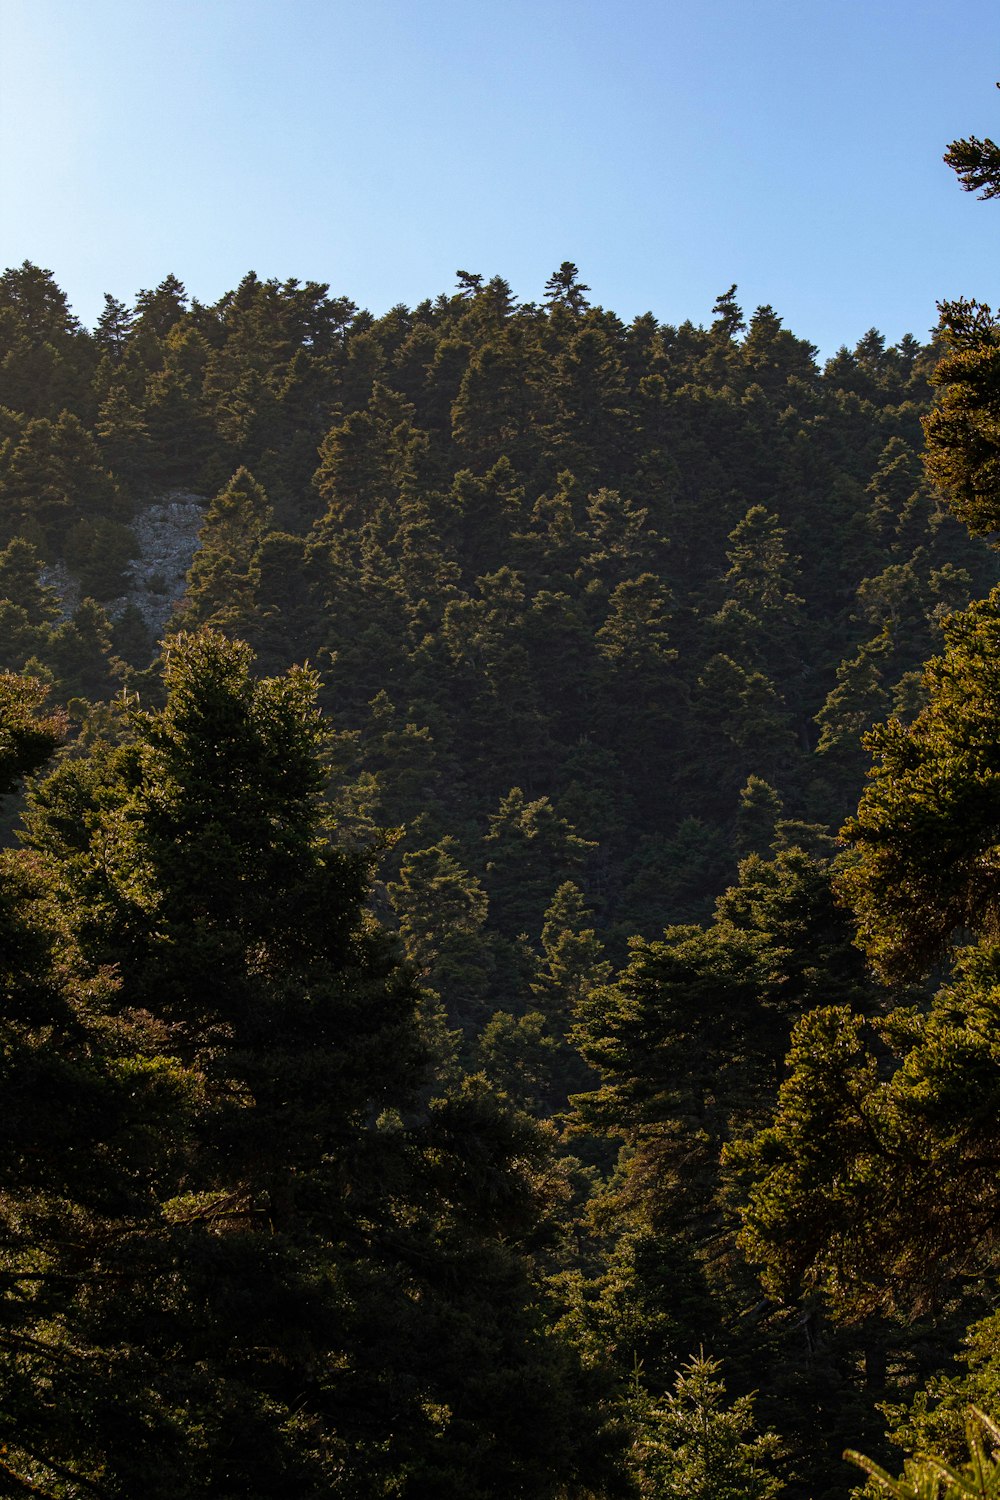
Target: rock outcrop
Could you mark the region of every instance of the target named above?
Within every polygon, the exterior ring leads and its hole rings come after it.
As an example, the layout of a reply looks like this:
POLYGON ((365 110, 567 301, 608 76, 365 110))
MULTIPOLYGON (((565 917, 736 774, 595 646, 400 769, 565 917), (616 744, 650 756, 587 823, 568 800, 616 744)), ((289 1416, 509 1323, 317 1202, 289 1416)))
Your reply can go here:
POLYGON ((196 550, 205 507, 204 500, 190 492, 170 491, 138 512, 132 524, 139 550, 126 569, 129 585, 127 593, 112 601, 108 607, 109 616, 117 619, 129 605, 136 609, 155 638, 160 637, 176 603, 184 594, 186 577, 196 550))

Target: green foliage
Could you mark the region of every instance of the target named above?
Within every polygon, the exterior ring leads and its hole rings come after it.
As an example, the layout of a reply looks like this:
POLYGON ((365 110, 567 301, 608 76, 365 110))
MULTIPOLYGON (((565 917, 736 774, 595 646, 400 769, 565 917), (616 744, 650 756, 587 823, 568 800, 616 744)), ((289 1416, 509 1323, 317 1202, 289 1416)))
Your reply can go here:
POLYGON ((700 1353, 679 1370, 672 1390, 657 1400, 643 1392, 637 1376, 631 1405, 637 1428, 632 1455, 637 1474, 639 1495, 653 1497, 682 1497, 686 1500, 772 1500, 784 1488, 774 1466, 781 1453, 781 1443, 774 1432, 754 1433, 753 1396, 740 1396, 727 1407, 725 1383, 719 1378, 720 1363, 700 1353))
POLYGON ((466 1026, 481 1020, 492 964, 484 931, 489 903, 480 881, 455 858, 455 840, 447 839, 440 845, 403 854, 398 881, 389 883, 386 890, 398 918, 406 955, 421 977, 443 999, 452 1018, 466 1026))
POLYGON ((78 578, 84 593, 97 599, 110 599, 126 591, 125 567, 136 554, 136 542, 133 532, 120 522, 104 518, 93 521, 82 519, 69 529, 64 546, 65 560, 78 578))
POLYGON ((580 888, 571 882, 566 882, 557 889, 545 913, 540 942, 543 957, 531 990, 547 1014, 564 1019, 573 1014, 592 990, 610 978, 611 966, 603 957, 603 948, 594 928, 580 888))
POLYGON ((767 1120, 776 1098, 791 1026, 829 987, 853 998, 865 994, 863 965, 851 942, 851 925, 834 905, 828 868, 796 848, 767 861, 753 855, 741 864, 739 882, 721 899, 711 927, 669 927, 657 942, 632 941, 631 960, 612 985, 587 994, 579 1007, 578 1044, 598 1075, 598 1085, 573 1100, 587 1125, 624 1140, 617 1173, 593 1200, 592 1221, 596 1234, 611 1237, 606 1253, 608 1270, 586 1290, 578 1314, 584 1327, 614 1353, 623 1374, 634 1357, 641 1359, 655 1390, 693 1342, 713 1340, 747 1362, 759 1379, 762 1361, 788 1364, 799 1358, 772 1333, 754 1329, 751 1354, 734 1331, 759 1295, 736 1240, 732 1209, 734 1184, 727 1154, 734 1140, 767 1120))
POLYGON ((9 438, 0 450, 0 533, 6 541, 25 535, 50 559, 61 555, 68 529, 81 512, 94 519, 122 520, 128 509, 112 476, 104 467, 96 443, 73 412, 63 411, 54 422, 41 417, 28 421, 17 438, 9 438))
POLYGON ((997 418, 1000 395, 1000 333, 989 307, 965 300, 943 305, 942 316, 948 351, 935 372, 935 381, 942 389, 933 411, 924 419, 928 473, 943 489, 958 517, 975 533, 991 533, 998 530, 997 479, 1000 468, 1000 449, 997 442, 997 418))
POLYGON ((936 1453, 958 1467, 967 1456, 966 1431, 970 1405, 986 1411, 996 1410, 1000 1399, 1000 1318, 994 1313, 973 1324, 964 1336, 957 1362, 962 1368, 961 1372, 936 1373, 906 1401, 884 1404, 883 1410, 888 1421, 888 1435, 892 1443, 910 1453, 936 1453))
POLYGON ((477 1045, 477 1057, 486 1076, 521 1109, 549 1106, 554 1090, 554 1076, 559 1065, 559 1045, 544 1015, 536 1010, 517 1018, 505 1011, 496 1011, 480 1033, 477 1045))
MULTIPOLYGON (((409 724, 427 740, 393 750, 365 733, 356 772, 375 778, 370 820, 410 828, 409 849, 454 836, 480 879, 493 852, 477 846, 502 795, 520 785, 528 803, 545 797, 601 853, 562 874, 594 884, 598 926, 617 933, 703 915, 734 869, 740 789, 754 776, 770 783, 793 821, 837 822, 854 799, 863 768, 856 737, 885 704, 913 705, 913 676, 941 613, 996 572, 942 517, 914 469, 930 354, 908 339, 892 350, 874 331, 822 371, 770 308, 757 308, 747 330, 733 288, 719 299, 710 328, 662 326, 649 314, 628 325, 588 301, 576 266, 563 263, 538 304, 519 304, 504 281, 463 271, 457 294, 374 318, 319 284, 246 278, 212 307, 193 302, 173 275, 129 305, 110 298, 92 336, 76 327, 48 274, 30 266, 7 274, 4 307, 14 343, 35 341, 74 368, 70 418, 36 404, 27 372, 0 421, 0 512, 49 559, 64 554, 98 599, 119 589, 131 504, 177 483, 218 492, 178 621, 247 635, 268 672, 305 658, 322 666, 324 697, 347 732, 364 731, 369 703, 385 690, 403 736, 409 724), (881 631, 892 614, 892 660, 864 661, 839 701, 834 674, 881 631), (817 773, 811 755, 819 712, 830 753, 817 773), (238 489, 249 511, 220 514, 238 489), (252 473, 263 495, 226 476, 252 473)), ((11 666, 50 656, 10 613, 11 666)), ((552 885, 518 923, 534 934, 552 885)))
POLYGON ((993 1500, 1000 1492, 1000 1463, 993 1452, 988 1450, 983 1436, 993 1445, 1000 1443, 1000 1429, 990 1417, 973 1406, 970 1412, 966 1429, 968 1453, 966 1462, 957 1468, 936 1454, 922 1454, 908 1461, 902 1475, 895 1479, 871 1460, 850 1450, 844 1456, 868 1473, 881 1491, 887 1491, 898 1500, 993 1500))
POLYGON ((752 1256, 765 1264, 768 1283, 784 1299, 804 1286, 821 1286, 842 1316, 855 1317, 881 1309, 906 1315, 963 1295, 975 1301, 979 1278, 996 1264, 997 1205, 981 1164, 995 1148, 998 1086, 996 949, 975 948, 968 951, 953 982, 940 992, 924 1015, 908 1007, 892 1012, 868 1035, 862 1018, 845 1007, 823 1007, 805 1017, 796 1031, 774 1121, 740 1152, 757 1178, 746 1215, 745 1243, 752 1256))
POLYGON ((848 821, 843 834, 859 855, 842 875, 842 889, 858 913, 860 934, 872 959, 886 977, 918 975, 947 953, 960 934, 971 932, 993 938, 997 920, 997 894, 991 874, 1000 816, 1000 748, 994 706, 1000 623, 1000 593, 995 592, 960 615, 951 616, 945 625, 946 655, 929 662, 923 675, 928 704, 908 728, 895 719, 873 731, 868 741, 877 760, 856 817, 848 821))
POLYGON ((737 816, 735 836, 736 847, 740 855, 756 854, 765 857, 775 839, 777 826, 783 810, 783 804, 775 789, 760 777, 750 776, 740 795, 740 804, 737 816))
MULTIPOLYGON (((82 1081, 67 1073, 62 1114, 22 1110, 28 1177, 54 1124, 57 1148, 77 1139, 86 1159, 66 1203, 51 1204, 13 1177, 11 1272, 31 1288, 42 1253, 46 1297, 24 1297, 15 1339, 0 1346, 15 1437, 5 1451, 11 1473, 26 1483, 62 1471, 121 1493, 297 1492, 379 1496, 396 1489, 497 1500, 512 1490, 543 1500, 565 1486, 601 1481, 610 1451, 598 1410, 600 1390, 565 1344, 545 1336, 528 1248, 564 1193, 545 1137, 480 1083, 466 1080, 428 1102, 426 1057, 412 982, 365 908, 366 860, 329 844, 321 801, 326 737, 313 674, 300 668, 277 678, 255 678, 250 648, 208 632, 175 637, 165 657, 165 706, 129 712, 125 742, 86 748, 35 789, 29 831, 33 853, 13 865, 19 901, 46 899, 68 936, 69 970, 38 964, 39 930, 23 922, 6 949, 18 965, 15 991, 40 1027, 24 1068, 56 1033, 37 995, 84 995, 96 1012, 75 1017, 86 1047, 82 1081), (61 1422, 23 1417, 48 1385, 67 1397, 61 1422), (237 1456, 222 1436, 236 1424, 243 1437, 237 1456), (524 1424, 522 1397, 528 1389, 538 1423, 524 1424)), ((35 760, 31 693, 10 697, 12 775, 35 760)))
POLYGON ((252 618, 254 593, 259 577, 258 555, 272 517, 271 508, 262 488, 245 468, 241 468, 208 505, 199 537, 199 547, 189 574, 185 608, 176 625, 181 629, 196 623, 239 634, 245 631, 252 618))
POLYGON ((45 683, 6 673, 0 673, 0 797, 9 794, 21 778, 35 771, 48 760, 65 735, 65 719, 58 713, 42 712, 47 696, 45 683))
MULTIPOLYGON (((920 477, 919 424, 942 347, 942 396, 928 426, 933 470, 965 517, 990 530, 995 466, 995 322, 985 308, 948 309, 938 346, 888 345, 874 329, 825 365, 763 306, 746 319, 731 287, 705 326, 628 323, 591 304, 566 261, 531 304, 500 278, 462 272, 455 293, 374 317, 321 285, 249 275, 211 307, 171 277, 80 329, 48 272, 26 265, 0 278, 0 665, 50 681, 54 699, 114 695, 127 668, 145 666, 154 646, 128 611, 112 625, 93 599, 59 608, 38 560, 68 562, 85 595, 121 590, 132 511, 175 485, 211 495, 165 682, 131 672, 123 711, 73 705, 86 727, 34 796, 28 854, 10 858, 12 994, 36 1019, 5 1038, 29 1082, 11 1084, 54 1196, 24 1208, 31 1149, 10 1169, 27 1243, 62 1277, 73 1253, 89 1277, 18 1292, 22 1332, 45 1328, 43 1360, 6 1392, 21 1430, 17 1475, 47 1492, 460 1495, 470 1500, 612 1491, 601 1391, 645 1361, 653 1425, 639 1488, 759 1492, 730 1432, 730 1473, 708 1479, 686 1439, 662 1438, 676 1364, 701 1341, 725 1354, 738 1390, 759 1382, 773 1418, 797 1436, 804 1486, 825 1495, 837 1485, 805 1438, 812 1426, 870 1436, 864 1412, 894 1379, 916 1386, 993 1274, 995 1198, 974 1174, 995 1155, 989 688, 992 602, 946 622, 998 574, 920 477), (860 735, 889 712, 880 766, 851 829, 857 863, 840 878, 860 907, 869 951, 887 974, 917 973, 972 933, 983 942, 934 1001, 885 1015, 831 894, 827 834, 855 804, 865 770, 860 735), (881 1323, 887 1309, 947 1308, 934 1355, 881 1323), (765 1265, 765 1301, 735 1239, 734 1205, 747 1200, 746 1244, 765 1265), (65 1132, 31 1096, 32 1077, 65 1102, 65 1132), (819 1289, 856 1334, 823 1321, 819 1289)), ((19 688, 7 717, 13 783, 54 741, 37 689, 19 688)), ((954 166, 989 173, 991 142, 956 143, 954 166)))
POLYGON ((608 617, 596 633, 599 654, 617 669, 637 674, 652 670, 675 659, 677 653, 669 647, 666 603, 655 575, 647 573, 618 583, 610 596, 608 617))
POLYGON ((24 611, 27 625, 36 628, 52 623, 58 615, 58 597, 54 589, 43 584, 40 575, 40 561, 36 549, 22 538, 17 538, 0 552, 0 597, 16 608, 24 611))
POLYGON ((507 937, 539 930, 546 907, 557 889, 579 871, 593 845, 576 834, 545 797, 527 801, 521 788, 513 787, 501 801, 498 811, 490 816, 490 831, 484 842, 487 852, 487 888, 499 931, 507 937))
POLYGON ((982 141, 973 136, 950 143, 944 158, 945 162, 955 170, 965 191, 978 191, 982 199, 989 199, 1000 195, 1000 148, 989 138, 982 141))

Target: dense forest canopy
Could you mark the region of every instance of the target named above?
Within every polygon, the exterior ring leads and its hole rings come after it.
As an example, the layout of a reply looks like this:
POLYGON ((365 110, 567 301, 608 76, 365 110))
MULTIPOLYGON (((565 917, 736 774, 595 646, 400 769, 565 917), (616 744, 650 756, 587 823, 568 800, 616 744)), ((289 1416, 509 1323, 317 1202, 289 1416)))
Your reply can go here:
MULTIPOLYGON (((212 306, 197 302, 174 274, 82 329, 50 272, 27 263, 0 276, 0 785, 10 804, 0 865, 6 1170, 0 1206, 0 1495, 255 1497, 834 1497, 849 1491, 848 1443, 892 1462, 884 1438, 961 1463, 968 1403, 998 1414, 997 966, 1000 739, 997 729, 997 323, 984 306, 952 304, 933 345, 869 335, 825 363, 765 305, 746 316, 730 286, 704 326, 619 321, 564 262, 529 305, 501 279, 459 270, 455 291, 375 318, 320 283, 246 278, 212 306), (183 500, 201 519, 184 593, 154 617, 139 607, 135 570, 151 508, 183 500)), ((972 140, 949 152, 964 184, 994 194, 996 146, 972 140)))

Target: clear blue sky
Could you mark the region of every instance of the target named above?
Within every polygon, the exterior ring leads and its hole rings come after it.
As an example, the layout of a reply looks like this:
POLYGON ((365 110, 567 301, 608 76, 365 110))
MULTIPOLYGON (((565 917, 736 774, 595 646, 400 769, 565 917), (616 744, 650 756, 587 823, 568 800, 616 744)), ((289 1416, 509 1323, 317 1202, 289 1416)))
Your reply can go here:
POLYGON ((745 309, 771 302, 791 329, 829 353, 877 325, 893 342, 908 331, 926 337, 938 298, 969 294, 996 303, 1000 208, 962 193, 940 157, 947 142, 963 134, 1000 136, 1000 5, 993 0, 604 0, 7 0, 0 0, 0 265, 30 260, 51 269, 84 323, 92 324, 108 290, 128 301, 172 270, 201 301, 213 301, 246 273, 319 280, 376 312, 452 289, 456 268, 506 276, 521 299, 536 300, 557 264, 574 259, 596 300, 627 318, 649 309, 665 322, 708 320, 715 295, 737 281, 745 309))

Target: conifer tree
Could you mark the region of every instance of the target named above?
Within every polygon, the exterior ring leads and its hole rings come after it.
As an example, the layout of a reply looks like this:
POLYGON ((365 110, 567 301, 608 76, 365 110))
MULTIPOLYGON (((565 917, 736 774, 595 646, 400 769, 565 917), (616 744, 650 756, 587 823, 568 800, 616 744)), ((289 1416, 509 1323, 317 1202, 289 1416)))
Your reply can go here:
POLYGON ((544 286, 549 302, 566 305, 572 311, 578 313, 584 311, 587 305, 585 294, 591 289, 580 281, 578 267, 570 261, 564 261, 550 277, 544 286))
POLYGON ((209 504, 199 536, 199 546, 190 569, 185 606, 176 624, 182 629, 196 623, 245 636, 253 618, 258 554, 271 520, 271 508, 263 490, 246 468, 240 468, 209 504))
POLYGON ((774 1500, 784 1487, 777 1471, 782 1445, 776 1433, 754 1431, 754 1397, 742 1396, 726 1406, 726 1390, 719 1363, 702 1353, 692 1358, 678 1371, 673 1388, 657 1401, 636 1388, 633 1404, 638 1429, 632 1456, 638 1476, 640 1495, 649 1497, 684 1496, 688 1500, 774 1500))
POLYGON ((194 1084, 193 1114, 176 1141, 184 1149, 139 1178, 147 1213, 116 1253, 127 1268, 127 1300, 112 1289, 92 1302, 90 1334, 131 1350, 142 1444, 99 1421, 90 1438, 91 1464, 115 1492, 132 1493, 147 1471, 146 1493, 380 1496, 391 1490, 499 1500, 513 1490, 544 1500, 603 1459, 572 1413, 574 1401, 591 1402, 585 1377, 567 1347, 543 1339, 528 1263, 519 1247, 536 1230, 546 1190, 547 1150, 541 1137, 473 1085, 436 1100, 409 1126, 427 1068, 412 982, 364 908, 365 861, 328 843, 319 802, 325 730, 314 706, 316 680, 306 671, 258 680, 247 647, 204 633, 174 639, 167 654, 165 707, 133 715, 133 743, 65 764, 36 794, 30 832, 35 850, 57 859, 86 962, 116 964, 121 983, 111 1014, 143 1014, 194 1084), (527 1382, 544 1421, 526 1427, 511 1394, 527 1382))

